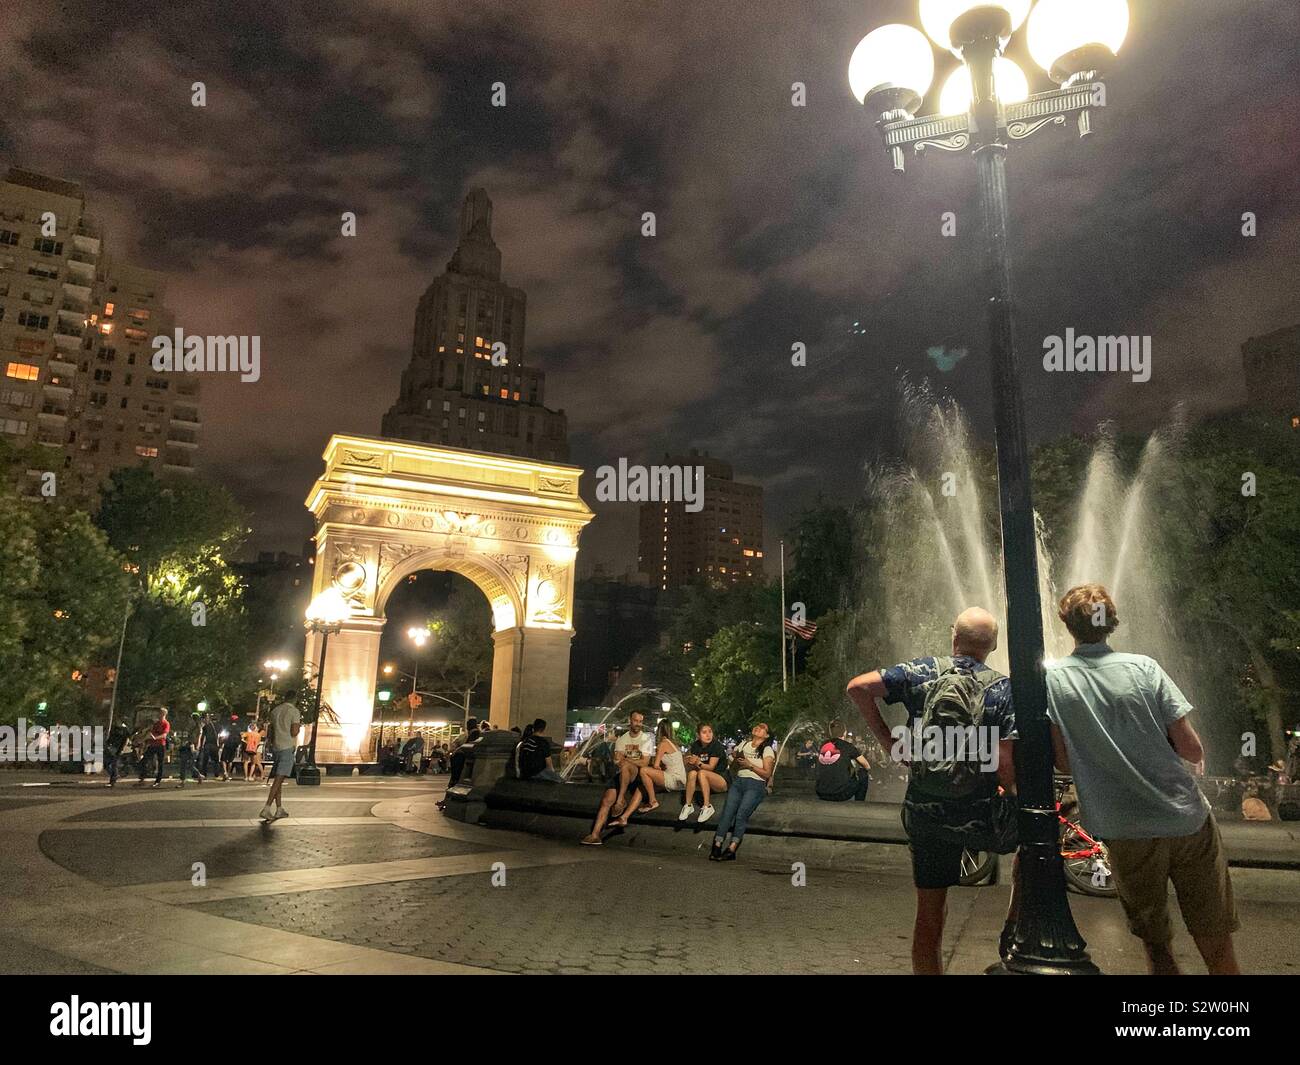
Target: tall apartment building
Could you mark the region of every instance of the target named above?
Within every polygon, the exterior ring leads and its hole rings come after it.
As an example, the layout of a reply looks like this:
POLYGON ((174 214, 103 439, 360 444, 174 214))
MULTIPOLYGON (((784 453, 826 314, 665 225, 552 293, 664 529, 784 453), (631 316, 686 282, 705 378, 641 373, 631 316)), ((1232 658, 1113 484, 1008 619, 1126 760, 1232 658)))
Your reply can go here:
POLYGON ((763 488, 733 480, 732 466, 693 449, 687 456, 665 456, 665 466, 700 467, 703 471, 702 508, 695 512, 687 511, 685 502, 646 502, 640 506, 638 570, 649 575, 661 590, 670 590, 691 583, 726 584, 763 578, 763 488))
POLYGON ((56 498, 93 508, 103 479, 116 467, 140 464, 154 467, 158 473, 192 473, 199 425, 198 382, 193 378, 151 373, 152 336, 173 330, 172 317, 164 306, 165 283, 162 275, 118 262, 106 254, 100 232, 86 212, 84 192, 78 184, 11 167, 0 189, 0 366, 0 434, 23 452, 29 492, 40 493, 47 472, 55 473, 56 498))
POLYGON ((1300 430, 1300 323, 1248 341, 1242 347, 1243 365, 1249 405, 1252 409, 1285 417, 1291 428, 1300 430))
POLYGON ((400 397, 382 419, 382 436, 554 461, 568 460, 567 423, 564 413, 544 406, 544 371, 525 365, 525 293, 501 280, 501 253, 491 234, 491 202, 483 188, 469 193, 462 207, 459 242, 444 274, 436 278, 421 297, 416 311, 411 363, 402 375, 400 397))

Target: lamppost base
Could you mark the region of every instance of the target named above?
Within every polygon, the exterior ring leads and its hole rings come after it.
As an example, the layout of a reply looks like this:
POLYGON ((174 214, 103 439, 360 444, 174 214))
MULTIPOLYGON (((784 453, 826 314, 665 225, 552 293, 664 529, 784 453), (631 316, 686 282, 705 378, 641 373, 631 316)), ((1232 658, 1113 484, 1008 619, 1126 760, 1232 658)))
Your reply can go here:
POLYGON ((984 975, 1079 975, 1083 976, 1101 975, 1101 971, 1090 959, 1039 961, 1012 958, 1002 960, 984 970, 984 975))
POLYGON ((295 779, 297 784, 301 786, 320 786, 322 774, 319 767, 313 764, 311 765, 305 765, 298 768, 295 779))

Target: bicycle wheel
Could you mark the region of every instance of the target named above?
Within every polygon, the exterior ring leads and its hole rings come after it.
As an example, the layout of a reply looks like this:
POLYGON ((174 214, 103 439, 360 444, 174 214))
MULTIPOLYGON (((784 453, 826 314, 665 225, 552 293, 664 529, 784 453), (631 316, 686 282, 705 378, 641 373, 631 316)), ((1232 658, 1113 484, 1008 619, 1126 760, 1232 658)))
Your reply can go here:
POLYGON ((1062 834, 1061 845, 1064 871, 1067 885, 1085 895, 1109 898, 1117 897, 1117 890, 1111 870, 1109 856, 1104 843, 1099 840, 1087 845, 1068 824, 1062 834))
POLYGON ((962 855, 959 882, 962 886, 975 886, 991 878, 996 867, 997 855, 989 852, 965 850, 962 855))

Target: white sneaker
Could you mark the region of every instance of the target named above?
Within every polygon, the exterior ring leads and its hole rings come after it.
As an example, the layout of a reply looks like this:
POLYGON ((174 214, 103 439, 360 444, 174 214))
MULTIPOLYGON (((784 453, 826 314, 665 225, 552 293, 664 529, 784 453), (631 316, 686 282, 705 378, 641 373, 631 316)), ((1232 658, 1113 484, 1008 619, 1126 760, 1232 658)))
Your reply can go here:
POLYGON ((286 812, 283 807, 277 807, 273 819, 276 820, 289 816, 286 812))
POLYGON ((695 811, 695 806, 688 804, 682 807, 682 809, 679 815, 678 821, 686 821, 695 811))
POLYGON ((715 815, 715 808, 710 804, 703 807, 700 811, 698 819, 698 823, 704 823, 710 820, 715 815))
POLYGON ((263 821, 270 821, 275 818, 275 814, 274 810, 270 804, 266 804, 260 811, 259 816, 263 821))

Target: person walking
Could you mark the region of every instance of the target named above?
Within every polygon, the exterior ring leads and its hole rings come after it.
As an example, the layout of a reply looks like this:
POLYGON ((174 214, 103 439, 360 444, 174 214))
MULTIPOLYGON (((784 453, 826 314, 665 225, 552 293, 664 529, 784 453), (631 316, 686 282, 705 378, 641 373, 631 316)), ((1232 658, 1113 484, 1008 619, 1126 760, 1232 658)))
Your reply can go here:
POLYGON ((1151 975, 1177 975, 1180 971, 1171 950, 1172 930, 1168 907, 1168 885, 1172 881, 1183 920, 1211 975, 1239 975, 1232 936, 1239 926, 1228 866, 1216 820, 1194 777, 1204 772, 1204 749, 1189 719, 1193 707, 1158 662, 1147 656, 1114 651, 1106 641, 1120 623, 1115 602, 1103 585, 1087 583, 1070 589, 1058 603, 1059 617, 1077 644, 1071 656, 1045 663, 1052 736, 1057 768, 1073 776, 1083 820, 1089 833, 1105 842, 1111 872, 1132 933, 1142 941, 1151 975))
POLYGON ((282 701, 271 711, 266 743, 269 749, 273 751, 272 778, 267 800, 259 815, 265 821, 273 821, 288 816, 282 806, 282 789, 286 778, 292 775, 297 745, 297 737, 302 724, 300 711, 296 703, 296 690, 287 690, 282 701))
POLYGON ((181 782, 176 786, 183 788, 187 777, 191 775, 197 785, 203 783, 203 775, 199 770, 199 753, 194 736, 186 736, 181 742, 177 754, 177 760, 181 766, 181 782))
POLYGON ((105 740, 105 766, 109 774, 109 780, 106 786, 110 788, 115 786, 117 778, 120 758, 130 738, 130 730, 126 720, 120 720, 109 732, 105 740))
POLYGON ((255 771, 260 768, 257 763, 258 750, 262 737, 259 726, 259 721, 255 718, 250 724, 242 736, 243 750, 243 770, 245 782, 250 782, 256 778, 255 771))
POLYGON ((236 764, 238 763, 241 740, 236 718, 232 716, 231 720, 221 747, 222 781, 228 781, 234 777, 236 764))
POLYGON ((205 712, 200 719, 199 740, 199 772, 205 777, 216 777, 220 771, 221 779, 225 780, 225 774, 220 762, 219 739, 213 715, 205 712))
POLYGON ((150 759, 156 759, 156 775, 152 788, 160 787, 164 770, 166 745, 171 726, 168 720, 168 710, 164 707, 160 709, 159 716, 150 727, 146 741, 144 752, 140 762, 138 786, 143 786, 150 759))
POLYGON ((733 770, 734 782, 728 793, 716 830, 709 858, 713 861, 733 861, 746 832, 749 818, 766 797, 768 783, 775 767, 776 757, 770 741, 770 731, 767 723, 759 722, 752 727, 750 737, 736 748, 733 757, 733 770))

